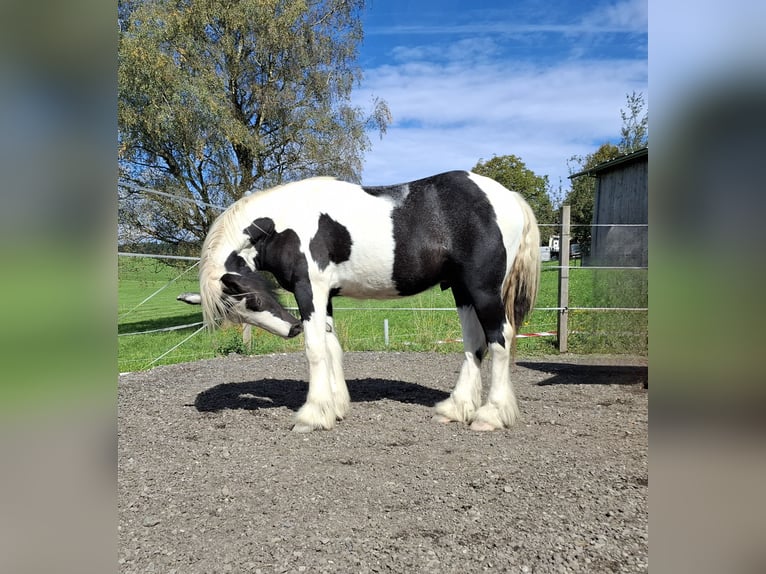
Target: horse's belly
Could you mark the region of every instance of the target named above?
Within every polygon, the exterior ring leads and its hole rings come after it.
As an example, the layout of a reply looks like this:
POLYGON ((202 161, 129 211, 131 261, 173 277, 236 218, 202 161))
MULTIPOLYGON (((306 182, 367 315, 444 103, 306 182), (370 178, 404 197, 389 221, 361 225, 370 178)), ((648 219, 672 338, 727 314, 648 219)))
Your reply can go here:
POLYGON ((338 276, 337 287, 340 291, 340 295, 360 299, 384 299, 395 298, 400 296, 391 278, 391 274, 379 274, 368 272, 360 275, 359 273, 349 273, 349 269, 339 270, 338 276))
POLYGON ((356 299, 390 299, 402 297, 395 288, 388 289, 370 288, 364 285, 347 285, 340 288, 339 295, 356 299))
POLYGON ((363 299, 386 299, 400 296, 393 279, 394 257, 393 229, 391 219, 378 213, 378 217, 369 217, 365 220, 359 220, 348 226, 353 240, 348 260, 336 264, 333 272, 335 285, 344 296, 363 299))

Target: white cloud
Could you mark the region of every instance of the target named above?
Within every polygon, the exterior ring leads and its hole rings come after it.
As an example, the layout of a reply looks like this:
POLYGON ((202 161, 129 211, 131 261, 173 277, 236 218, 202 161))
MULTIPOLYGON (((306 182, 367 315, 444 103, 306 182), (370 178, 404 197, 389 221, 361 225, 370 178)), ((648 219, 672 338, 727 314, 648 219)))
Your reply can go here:
POLYGON ((545 67, 501 61, 477 63, 469 57, 440 63, 415 61, 368 70, 359 96, 368 102, 370 93, 387 100, 395 121, 382 141, 373 135, 372 149, 367 155, 364 177, 366 183, 379 184, 416 178, 445 170, 470 168, 481 158, 488 159, 495 155, 516 154, 538 175, 548 175, 552 185, 557 185, 560 177, 567 186, 567 159, 573 155, 591 153, 599 143, 618 137, 621 124, 620 111, 625 105, 625 96, 634 90, 646 93, 647 66, 645 61, 568 61, 545 67))
POLYGON ((364 107, 371 94, 387 101, 395 120, 382 140, 372 135, 372 149, 367 153, 363 179, 368 184, 383 184, 418 178, 449 169, 468 169, 480 159, 489 159, 494 155, 517 154, 537 175, 548 175, 552 187, 562 181, 565 189, 569 187, 567 161, 571 156, 592 153, 602 142, 618 140, 621 126, 620 110, 626 106, 626 95, 636 90, 648 96, 647 60, 610 58, 610 48, 615 49, 613 32, 627 32, 630 36, 619 39, 646 44, 647 0, 628 0, 601 5, 567 23, 526 23, 507 10, 490 21, 450 26, 393 26, 372 31, 379 34, 417 32, 419 42, 393 47, 387 64, 365 70, 364 82, 356 94, 358 105, 364 107), (508 50, 508 34, 533 34, 525 41, 523 54, 508 50), (556 53, 550 53, 543 33, 556 33, 559 40, 556 53), (599 54, 599 59, 588 59, 584 54, 599 54), (433 42, 431 32, 443 35, 433 42), (561 49, 561 35, 568 37, 561 49))
POLYGON ((584 17, 582 22, 586 28, 592 28, 596 31, 625 31, 646 32, 648 25, 648 0, 626 0, 625 1, 598 7, 584 17))

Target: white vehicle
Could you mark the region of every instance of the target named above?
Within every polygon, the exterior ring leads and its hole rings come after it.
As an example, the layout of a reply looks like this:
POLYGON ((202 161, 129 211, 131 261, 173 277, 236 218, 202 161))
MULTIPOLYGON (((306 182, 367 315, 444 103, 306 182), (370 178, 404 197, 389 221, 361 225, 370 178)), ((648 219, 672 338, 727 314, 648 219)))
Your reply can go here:
POLYGON ((559 235, 553 235, 549 237, 549 246, 551 254, 558 254, 560 250, 560 239, 559 235))

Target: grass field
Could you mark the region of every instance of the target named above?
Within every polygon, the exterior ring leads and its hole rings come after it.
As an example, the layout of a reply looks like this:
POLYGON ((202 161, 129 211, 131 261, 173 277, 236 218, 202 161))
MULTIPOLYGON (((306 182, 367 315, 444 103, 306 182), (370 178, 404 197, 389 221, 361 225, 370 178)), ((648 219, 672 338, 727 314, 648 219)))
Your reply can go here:
MULTIPOLYGON (((188 305, 175 299, 183 291, 198 292, 197 269, 191 262, 128 257, 120 257, 118 276, 119 303, 118 312, 119 371, 123 372, 223 355, 233 352, 258 354, 299 351, 303 349, 303 336, 285 340, 254 328, 251 349, 245 349, 240 328, 233 327, 212 333, 204 331, 194 334, 199 326, 164 332, 144 333, 152 330, 194 324, 202 321, 201 307, 188 305)), ((334 300, 334 313, 337 331, 344 349, 349 351, 380 350, 462 352, 460 327, 451 291, 441 291, 438 287, 416 296, 388 301, 361 301, 339 297, 334 300), (389 323, 389 346, 384 345, 384 319, 389 323), (445 310, 412 311, 408 308, 449 309, 445 310)), ((599 312, 570 310, 569 315, 569 351, 584 353, 647 353, 647 312, 599 312)), ((647 307, 647 270, 597 270, 577 267, 570 271, 569 307, 647 307)), ((557 261, 544 264, 537 308, 556 307, 558 286, 557 261)), ((521 329, 522 333, 556 331, 557 311, 534 310, 521 329)), ((555 336, 518 339, 518 355, 557 353, 555 336)), ((289 293, 281 293, 283 304, 293 308, 296 302, 289 293)))

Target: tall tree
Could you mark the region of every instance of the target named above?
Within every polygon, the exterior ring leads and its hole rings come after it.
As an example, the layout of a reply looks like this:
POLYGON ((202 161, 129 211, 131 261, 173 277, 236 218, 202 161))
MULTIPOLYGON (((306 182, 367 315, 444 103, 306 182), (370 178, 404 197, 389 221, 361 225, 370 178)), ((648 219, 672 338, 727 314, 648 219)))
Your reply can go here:
MULTIPOLYGON (((555 216, 549 195, 549 187, 548 176, 538 176, 532 170, 528 169, 522 160, 514 155, 506 155, 502 156, 495 156, 491 159, 486 161, 481 160, 471 169, 475 173, 489 177, 497 181, 509 189, 519 192, 531 206, 539 223, 544 224, 554 223, 555 216)), ((540 227, 541 241, 546 242, 552 231, 551 227, 540 227)))
POLYGON ((646 103, 643 94, 634 92, 626 96, 627 102, 627 110, 621 110, 621 116, 623 124, 621 131, 621 140, 618 146, 622 153, 630 153, 648 145, 648 112, 646 108, 646 103))
POLYGON ((208 205, 225 207, 249 191, 321 173, 358 181, 364 152, 369 148, 368 128, 384 133, 391 117, 385 102, 373 100, 369 113, 350 104, 350 92, 362 75, 354 62, 362 35, 360 15, 365 0, 119 0, 118 134, 120 179, 194 201, 182 202, 155 195, 125 201, 120 213, 121 223, 154 238, 173 243, 201 240, 220 211, 208 205))
MULTIPOLYGON (((571 237, 571 241, 580 244, 585 252, 589 252, 591 240, 591 226, 593 218, 593 214, 595 187, 595 179, 586 175, 571 180, 571 188, 565 199, 564 203, 570 205, 571 237)), ((573 156, 568 162, 570 174, 578 173, 615 158, 621 155, 619 148, 613 144, 605 143, 593 153, 585 156, 573 156)))
MULTIPOLYGON (((623 124, 621 130, 621 139, 618 145, 603 143, 594 153, 583 156, 572 156, 568 161, 570 174, 581 172, 613 159, 621 155, 635 151, 648 145, 648 114, 643 93, 626 94, 627 108, 620 111, 623 124)), ((595 180, 588 176, 582 176, 571 180, 571 188, 564 201, 570 208, 572 228, 571 233, 572 241, 580 243, 586 252, 590 248, 595 189, 595 180)))

